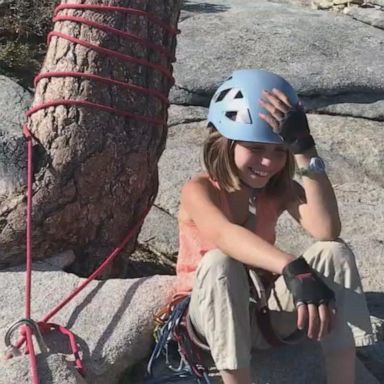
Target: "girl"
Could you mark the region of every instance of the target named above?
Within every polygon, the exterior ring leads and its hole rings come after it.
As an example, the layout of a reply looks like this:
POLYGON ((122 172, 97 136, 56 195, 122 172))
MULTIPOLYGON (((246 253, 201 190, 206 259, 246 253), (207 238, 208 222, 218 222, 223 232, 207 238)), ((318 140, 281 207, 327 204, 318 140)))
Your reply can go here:
POLYGON ((191 292, 190 318, 197 332, 209 345, 213 359, 225 384, 251 384, 250 358, 251 348, 267 348, 268 344, 257 326, 254 311, 250 311, 250 289, 246 267, 255 270, 263 280, 275 280, 268 302, 273 326, 283 338, 298 328, 304 331, 309 338, 320 341, 324 352, 328 383, 349 384, 354 382, 355 345, 374 343, 367 307, 353 253, 339 238, 341 227, 335 195, 325 171, 324 162, 318 157, 305 114, 292 87, 281 77, 265 71, 248 69, 235 71, 217 90, 210 104, 208 117, 209 136, 204 145, 204 161, 207 172, 195 176, 183 186, 179 215, 180 247, 177 265, 178 291, 191 292), (286 210, 318 241, 298 258, 275 247, 275 229, 278 218, 286 210), (292 180, 295 163, 302 178, 302 185, 292 180))

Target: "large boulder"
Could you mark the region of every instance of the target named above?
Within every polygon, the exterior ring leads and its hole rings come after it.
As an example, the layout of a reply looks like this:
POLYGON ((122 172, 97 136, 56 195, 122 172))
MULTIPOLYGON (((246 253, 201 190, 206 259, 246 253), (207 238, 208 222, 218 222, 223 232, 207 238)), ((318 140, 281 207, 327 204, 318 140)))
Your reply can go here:
POLYGON ((345 9, 345 14, 352 16, 355 19, 378 28, 384 29, 384 14, 383 10, 378 9, 373 7, 374 8, 366 8, 350 7, 345 9))
MULTIPOLYGON (((86 380, 76 371, 73 362, 68 361, 64 354, 40 354, 37 358, 37 364, 40 382, 42 384, 87 384, 86 380)), ((8 360, 0 360, 0 369, 2 373, 0 377, 0 384, 17 384, 21 383, 26 384, 32 384, 32 378, 30 373, 29 358, 28 356, 21 356, 8 360)))
POLYGON ((271 70, 284 76, 292 83, 306 103, 309 109, 329 113, 364 117, 383 120, 384 70, 384 51, 379 49, 383 40, 383 32, 344 15, 313 10, 286 4, 278 4, 266 1, 242 2, 236 0, 218 1, 212 1, 213 11, 198 8, 197 1, 187 2, 195 5, 198 10, 180 23, 181 34, 178 42, 177 53, 178 60, 175 66, 176 85, 171 92, 172 103, 207 106, 209 99, 217 85, 235 69, 253 67, 271 70))

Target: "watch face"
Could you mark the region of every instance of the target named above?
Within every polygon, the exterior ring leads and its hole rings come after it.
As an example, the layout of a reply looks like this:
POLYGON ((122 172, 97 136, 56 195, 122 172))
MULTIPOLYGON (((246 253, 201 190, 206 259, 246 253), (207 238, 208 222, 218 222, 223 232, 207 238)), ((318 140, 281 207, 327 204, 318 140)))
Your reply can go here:
POLYGON ((325 164, 323 160, 319 157, 312 157, 310 161, 309 167, 311 170, 312 171, 316 173, 320 173, 324 172, 325 168, 325 164))

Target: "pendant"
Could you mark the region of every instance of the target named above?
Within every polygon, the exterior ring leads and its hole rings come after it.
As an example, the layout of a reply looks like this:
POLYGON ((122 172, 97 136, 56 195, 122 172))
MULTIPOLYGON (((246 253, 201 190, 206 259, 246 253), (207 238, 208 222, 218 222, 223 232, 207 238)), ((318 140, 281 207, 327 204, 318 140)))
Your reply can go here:
POLYGON ((256 196, 254 196, 249 199, 249 212, 254 215, 256 216, 256 196))

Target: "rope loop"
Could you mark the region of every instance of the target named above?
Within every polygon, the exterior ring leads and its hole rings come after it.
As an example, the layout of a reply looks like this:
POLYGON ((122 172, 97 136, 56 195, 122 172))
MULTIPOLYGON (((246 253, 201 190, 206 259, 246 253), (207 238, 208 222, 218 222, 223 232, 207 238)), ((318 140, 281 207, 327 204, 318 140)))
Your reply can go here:
POLYGON ((158 25, 171 34, 176 35, 180 33, 180 30, 173 27, 169 25, 157 17, 150 13, 140 10, 132 8, 115 6, 108 6, 100 4, 62 4, 58 5, 54 11, 54 16, 56 17, 60 11, 65 9, 86 10, 96 10, 105 11, 120 12, 127 13, 133 15, 146 17, 154 23, 158 25))
MULTIPOLYGON (((79 10, 88 10, 122 12, 133 15, 145 17, 152 22, 161 27, 174 37, 179 31, 165 23, 154 15, 144 11, 125 7, 109 6, 98 4, 61 4, 55 8, 53 22, 61 22, 68 21, 87 25, 109 33, 117 35, 123 38, 135 41, 165 57, 172 62, 176 60, 170 50, 132 33, 122 31, 104 24, 81 17, 66 15, 59 15, 60 11, 68 9, 79 10)), ((171 69, 161 64, 154 63, 148 60, 127 55, 120 52, 93 44, 91 42, 57 31, 51 31, 48 35, 48 45, 53 37, 71 42, 82 46, 104 55, 114 58, 122 62, 134 64, 149 68, 160 73, 171 87, 175 82, 171 69)), ((55 77, 71 77, 82 78, 112 85, 157 98, 165 108, 169 106, 168 97, 161 91, 140 86, 134 84, 95 74, 75 71, 53 71, 49 72, 41 73, 34 80, 35 89, 42 79, 49 79, 55 77)), ((74 100, 60 99, 58 100, 51 100, 35 106, 27 112, 27 117, 40 110, 59 105, 70 106, 75 106, 100 110, 112 113, 125 117, 161 126, 166 126, 164 114, 157 117, 145 116, 124 110, 120 110, 112 106, 108 106, 85 100, 74 100)), ((30 132, 25 132, 26 139, 30 139, 31 135, 30 132)))
POLYGON ((82 17, 68 16, 57 16, 53 18, 53 22, 59 22, 66 21, 75 22, 99 29, 106 32, 113 34, 128 40, 129 39, 139 43, 146 47, 151 49, 161 55, 171 60, 171 62, 175 62, 176 60, 175 56, 171 52, 171 51, 157 44, 155 44, 145 39, 140 38, 139 36, 129 32, 122 31, 104 24, 98 23, 82 17))
MULTIPOLYGON (((23 125, 23 134, 27 142, 28 154, 27 181, 26 249, 25 317, 11 325, 5 335, 5 344, 7 348, 6 359, 20 354, 20 349, 26 342, 26 350, 29 354, 32 379, 32 384, 39 384, 36 356, 32 336, 34 335, 42 352, 47 352, 48 350, 41 333, 56 330, 68 336, 78 371, 83 374, 83 366, 77 346, 74 334, 65 327, 47 322, 106 268, 121 252, 129 241, 139 230, 154 201, 155 196, 152 196, 149 206, 136 223, 130 229, 127 235, 93 273, 55 307, 38 323, 30 319, 31 305, 32 251, 32 201, 33 189, 32 144, 33 136, 27 123, 23 125), (12 344, 13 333, 20 328, 20 336, 16 345, 12 344)), ((174 61, 174 55, 166 48, 128 32, 121 31, 104 24, 73 16, 57 15, 61 10, 70 9, 121 12, 146 18, 166 31, 173 37, 180 31, 166 23, 154 15, 144 11, 125 7, 120 7, 97 4, 60 4, 54 11, 54 22, 60 22, 65 21, 83 23, 87 25, 121 37, 133 40, 155 51, 170 61, 174 61)), ((112 106, 97 103, 86 100, 61 99, 57 100, 48 100, 29 109, 26 114, 27 118, 41 110, 62 105, 95 109, 163 127, 166 125, 166 113, 153 117, 118 109, 112 106)), ((109 57, 113 57, 121 61, 135 64, 159 72, 163 77, 168 86, 172 86, 174 82, 171 65, 166 66, 161 64, 153 63, 147 60, 127 55, 114 50, 108 49, 57 31, 52 31, 48 36, 48 42, 54 36, 86 47, 109 57)), ((163 107, 169 107, 168 95, 160 90, 147 88, 113 79, 96 74, 72 71, 52 71, 39 74, 35 79, 35 89, 42 79, 49 79, 55 77, 78 77, 128 89, 159 99, 163 107)))

